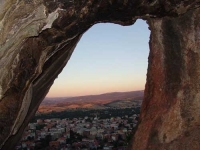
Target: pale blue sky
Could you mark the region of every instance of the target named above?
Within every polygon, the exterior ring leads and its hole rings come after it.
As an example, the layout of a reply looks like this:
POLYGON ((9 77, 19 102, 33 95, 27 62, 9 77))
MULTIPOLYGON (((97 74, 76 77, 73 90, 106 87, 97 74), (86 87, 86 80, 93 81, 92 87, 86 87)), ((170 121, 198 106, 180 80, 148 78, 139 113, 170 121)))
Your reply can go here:
POLYGON ((109 92, 124 91, 143 90, 145 85, 147 69, 149 49, 149 36, 150 32, 147 25, 145 21, 139 20, 132 26, 122 26, 114 24, 96 24, 85 33, 80 41, 77 46, 72 56, 67 65, 62 72, 55 81, 47 97, 53 97, 76 96, 92 94, 99 94, 109 92))

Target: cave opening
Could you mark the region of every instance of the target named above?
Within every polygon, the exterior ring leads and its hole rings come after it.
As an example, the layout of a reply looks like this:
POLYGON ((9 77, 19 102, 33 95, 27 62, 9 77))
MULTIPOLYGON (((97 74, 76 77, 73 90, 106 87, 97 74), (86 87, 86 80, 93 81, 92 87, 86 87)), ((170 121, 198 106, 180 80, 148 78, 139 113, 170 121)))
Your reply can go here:
POLYGON ((15 146, 31 118, 48 92, 58 74, 62 71, 83 34, 86 30, 96 23, 107 22, 125 25, 133 24, 135 20, 139 18, 148 19, 148 23, 151 30, 149 62, 144 98, 140 115, 140 122, 133 140, 131 149, 143 150, 158 149, 174 149, 181 150, 200 149, 200 131, 199 126, 200 122, 199 117, 200 111, 199 107, 200 83, 200 69, 199 62, 200 54, 199 50, 200 44, 200 25, 199 16, 200 12, 198 0, 192 1, 133 1, 105 0, 97 1, 93 0, 85 1, 42 0, 32 1, 23 1, 1 0, 0 19, 0 81, 0 149, 5 150, 14 149, 15 146))
POLYGON ((88 30, 83 36, 76 47, 67 65, 62 72, 55 81, 51 89, 47 95, 47 97, 67 97, 89 95, 106 93, 111 92, 119 92, 137 90, 143 90, 146 80, 146 75, 148 62, 149 46, 148 44, 149 40, 150 31, 145 21, 138 19, 134 25, 130 26, 122 26, 114 24, 108 23, 100 23, 95 25, 88 30), (111 86, 115 84, 115 87, 111 87, 111 86))
MULTIPOLYGON (((123 26, 107 23, 96 24, 85 33, 73 53, 67 65, 55 81, 45 99, 41 104, 36 114, 29 125, 29 128, 43 130, 49 124, 48 119, 61 117, 61 119, 70 118, 65 116, 66 114, 61 112, 67 109, 78 112, 73 114, 68 112, 72 118, 81 118, 79 112, 82 106, 85 110, 83 111, 93 113, 94 118, 100 119, 101 111, 99 111, 104 106, 108 106, 114 100, 112 95, 111 101, 108 97, 105 101, 101 100, 94 104, 90 102, 94 95, 102 95, 103 93, 110 94, 116 94, 117 100, 121 97, 128 101, 134 100, 135 107, 136 109, 131 109, 127 102, 123 112, 131 111, 132 115, 128 115, 128 119, 124 114, 124 120, 128 120, 128 125, 133 116, 137 117, 139 112, 138 108, 141 106, 141 93, 143 93, 146 81, 146 77, 148 61, 147 58, 149 54, 149 44, 148 46, 150 32, 145 21, 139 19, 134 25, 125 27, 123 26), (89 101, 85 102, 83 100, 85 95, 90 95, 89 101), (133 91, 137 91, 136 95, 132 100, 131 97, 136 93, 129 93, 133 91), (90 107, 94 107, 93 111, 89 111, 90 107), (70 99, 70 102, 63 102, 67 99, 70 99), (74 104, 71 100, 77 101, 74 104), (48 113, 47 115, 43 115, 43 113, 48 113), (140 103, 135 102, 140 100, 140 103), (57 100, 59 103, 55 104, 57 100), (47 118, 46 122, 43 121, 47 118), (124 93, 127 96, 123 96, 124 93), (137 113, 137 116, 133 115, 137 113)), ((107 110, 102 114, 111 118, 116 117, 116 112, 112 113, 107 110)), ((50 140, 55 141, 61 138, 53 138, 45 134, 39 136, 46 140, 50 140)), ((22 137, 23 140, 30 140, 34 137, 29 136, 27 137, 22 137)), ((119 103, 116 107, 118 108, 111 108, 117 110, 124 104, 119 103)), ((46 131, 51 132, 57 127, 54 123, 53 130, 49 129, 46 131)), ((131 122, 130 124, 132 128, 135 123, 131 122)), ((117 127, 122 126, 120 122, 117 127)), ((85 113, 86 117, 90 114, 85 113)), ((55 121, 59 124, 61 121, 55 121)), ((92 123, 93 121, 86 119, 92 123)), ((67 132, 66 127, 64 132, 67 132)), ((114 138, 120 138, 118 137, 113 137, 114 138)))

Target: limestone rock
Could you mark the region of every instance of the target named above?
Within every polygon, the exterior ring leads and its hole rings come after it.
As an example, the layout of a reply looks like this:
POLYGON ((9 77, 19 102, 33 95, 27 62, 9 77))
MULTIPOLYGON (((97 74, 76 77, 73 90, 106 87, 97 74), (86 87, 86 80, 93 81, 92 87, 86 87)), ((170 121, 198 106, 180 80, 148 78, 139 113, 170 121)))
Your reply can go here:
POLYGON ((0 3, 0 106, 0 148, 5 150, 12 149, 20 138, 23 131, 30 119, 35 113, 39 105, 47 93, 53 82, 66 64, 83 33, 93 25, 100 22, 109 22, 124 25, 130 25, 134 23, 136 19, 141 18, 147 20, 150 26, 151 32, 149 67, 146 87, 145 92, 145 98, 142 109, 141 120, 131 146, 139 150, 150 149, 181 149, 181 143, 184 141, 187 150, 192 144, 194 149, 199 149, 198 135, 199 131, 198 127, 199 121, 199 69, 199 15, 199 0, 165 0, 167 1, 159 0, 1 0, 0 3), (191 145, 188 143, 194 141, 191 145))

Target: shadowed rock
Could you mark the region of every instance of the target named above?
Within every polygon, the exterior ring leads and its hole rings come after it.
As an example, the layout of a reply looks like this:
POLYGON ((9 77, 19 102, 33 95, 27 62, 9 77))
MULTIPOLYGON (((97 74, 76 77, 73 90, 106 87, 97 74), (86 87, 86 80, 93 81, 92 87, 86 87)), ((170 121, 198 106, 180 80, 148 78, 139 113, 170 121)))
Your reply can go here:
POLYGON ((66 64, 83 33, 93 25, 100 22, 109 22, 124 25, 131 25, 139 18, 147 20, 151 30, 149 62, 144 102, 142 108, 140 122, 130 148, 139 150, 152 149, 181 149, 200 149, 200 131, 198 127, 200 123, 199 117, 200 113, 200 94, 199 90, 200 80, 199 63, 200 49, 200 25, 199 6, 200 2, 197 0, 168 0, 164 1, 160 0, 42 0, 2 0, 0 3, 0 106, 0 149, 8 150, 13 148, 19 139, 30 119, 35 113, 39 105, 49 90, 54 80, 62 70, 66 64))

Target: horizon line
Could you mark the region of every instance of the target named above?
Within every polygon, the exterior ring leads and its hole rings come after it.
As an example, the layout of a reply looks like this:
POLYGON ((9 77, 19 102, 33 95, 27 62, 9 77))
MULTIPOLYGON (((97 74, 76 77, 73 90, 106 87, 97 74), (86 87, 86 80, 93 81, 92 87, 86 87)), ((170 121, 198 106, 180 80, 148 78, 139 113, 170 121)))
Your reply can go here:
POLYGON ((144 89, 142 90, 137 90, 131 91, 127 91, 121 92, 123 91, 114 92, 110 92, 98 94, 90 94, 86 95, 72 96, 64 96, 58 97, 60 96, 56 97, 46 97, 43 99, 48 98, 66 98, 79 97, 89 96, 102 95, 112 93, 120 93, 133 92, 140 91, 144 91, 144 89))

